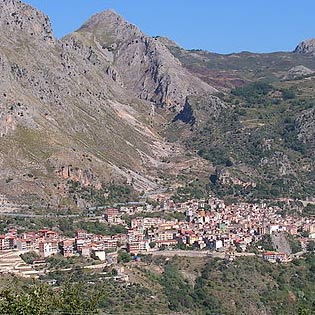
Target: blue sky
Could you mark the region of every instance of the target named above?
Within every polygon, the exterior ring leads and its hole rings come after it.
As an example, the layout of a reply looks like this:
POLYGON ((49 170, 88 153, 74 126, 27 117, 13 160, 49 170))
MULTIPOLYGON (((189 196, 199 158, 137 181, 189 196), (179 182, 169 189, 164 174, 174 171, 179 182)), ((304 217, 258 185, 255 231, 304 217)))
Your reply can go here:
POLYGON ((186 49, 198 48, 221 53, 226 53, 243 51, 266 52, 284 50, 293 50, 300 41, 308 38, 315 37, 315 21, 314 17, 315 7, 315 0, 187 0, 24 0, 49 15, 51 19, 55 35, 59 37, 71 32, 79 27, 93 14, 110 8, 122 15, 130 22, 139 26, 142 31, 149 35, 157 35, 166 36, 174 40, 186 49))

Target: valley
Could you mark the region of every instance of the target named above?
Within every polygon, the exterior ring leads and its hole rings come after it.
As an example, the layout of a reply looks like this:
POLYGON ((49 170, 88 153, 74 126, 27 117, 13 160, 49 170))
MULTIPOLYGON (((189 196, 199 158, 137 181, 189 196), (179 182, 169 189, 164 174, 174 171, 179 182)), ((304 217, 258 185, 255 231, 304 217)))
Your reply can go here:
POLYGON ((265 53, 243 52, 223 54, 198 49, 186 50, 167 37, 147 35, 112 9, 93 15, 74 31, 60 38, 55 37, 48 15, 19 0, 0 0, 0 313, 21 315, 71 314, 208 315, 313 315, 315 307, 314 293, 315 265, 315 39, 304 40, 288 51, 265 53))

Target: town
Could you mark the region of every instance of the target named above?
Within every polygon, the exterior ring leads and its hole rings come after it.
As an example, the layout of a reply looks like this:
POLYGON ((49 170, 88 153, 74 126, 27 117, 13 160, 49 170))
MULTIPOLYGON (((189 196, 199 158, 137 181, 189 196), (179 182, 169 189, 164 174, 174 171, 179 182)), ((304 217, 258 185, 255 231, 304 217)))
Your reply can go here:
MULTIPOLYGON (((7 227, 6 233, 0 236, 0 251, 6 255, 12 251, 19 254, 34 252, 44 259, 53 255, 61 255, 67 258, 75 256, 91 257, 107 265, 117 264, 118 251, 125 251, 133 256, 136 261, 140 254, 145 255, 149 254, 192 255, 210 255, 217 252, 220 257, 247 254, 259 254, 266 260, 273 262, 285 262, 298 255, 297 250, 293 253, 287 238, 293 238, 300 246, 300 250, 302 254, 315 236, 315 219, 294 215, 281 216, 281 208, 264 204, 252 204, 246 203, 228 204, 217 198, 211 197, 207 200, 191 200, 181 203, 176 203, 170 199, 162 200, 154 205, 146 203, 133 203, 117 205, 113 207, 95 208, 89 210, 101 210, 102 216, 93 216, 88 219, 95 221, 102 225, 123 227, 125 232, 108 235, 100 235, 81 229, 76 230, 74 237, 65 237, 57 228, 23 232, 19 234, 16 227, 12 226, 7 227), (273 251, 262 243, 267 237, 274 246, 273 251)), ((13 271, 5 263, 3 269, 0 262, 0 272, 13 271)), ((25 272, 24 275, 32 275, 32 272, 25 272)))

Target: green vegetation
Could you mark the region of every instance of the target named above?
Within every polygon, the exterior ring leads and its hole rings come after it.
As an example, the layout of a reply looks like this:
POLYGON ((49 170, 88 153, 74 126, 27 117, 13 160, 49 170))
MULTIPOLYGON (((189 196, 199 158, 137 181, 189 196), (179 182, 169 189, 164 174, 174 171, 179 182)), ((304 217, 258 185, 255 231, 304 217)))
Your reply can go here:
POLYGON ((180 221, 181 221, 185 220, 185 216, 182 212, 174 211, 157 211, 155 212, 143 212, 137 213, 133 215, 125 215, 121 218, 129 225, 127 226, 131 226, 131 220, 135 218, 141 217, 154 218, 163 218, 167 220, 171 220, 176 219, 180 221))
POLYGON ((33 264, 34 261, 41 259, 41 256, 35 252, 31 251, 32 252, 28 252, 20 255, 20 256, 26 264, 33 264))
POLYGON ((102 185, 106 188, 97 189, 92 186, 82 186, 80 182, 75 181, 71 180, 68 180, 68 190, 73 199, 81 198, 91 203, 95 206, 104 205, 110 205, 114 203, 120 202, 124 202, 133 201, 137 198, 137 194, 130 185, 126 184, 118 184, 112 183, 109 185, 102 185))
POLYGON ((93 259, 80 256, 64 257, 64 256, 60 254, 56 254, 50 256, 45 259, 45 262, 48 264, 49 268, 55 269, 72 268, 77 268, 79 269, 86 265, 96 264, 95 263, 97 262, 93 259))
POLYGON ((76 225, 78 228, 83 229, 90 233, 102 235, 109 235, 122 234, 126 234, 127 232, 126 228, 124 226, 120 225, 107 225, 103 223, 99 223, 98 221, 90 222, 79 221, 76 225))
POLYGON ((62 314, 83 314, 81 315, 95 314, 99 314, 97 307, 100 294, 96 292, 89 293, 84 287, 83 284, 67 284, 63 286, 57 291, 47 286, 37 284, 29 289, 24 291, 20 291, 5 289, 0 292, 0 314, 21 315, 33 315, 62 314), (83 290, 85 294, 81 294, 83 290))
POLYGON ((193 288, 189 285, 188 281, 184 280, 182 274, 178 271, 177 267, 171 264, 167 264, 163 275, 160 280, 160 282, 164 289, 166 295, 168 299, 169 304, 168 306, 170 310, 175 311, 181 311, 192 308, 194 305, 193 292, 193 288))
POLYGON ((294 254, 302 251, 302 247, 300 241, 295 237, 289 234, 287 234, 286 237, 289 243, 292 253, 294 254))
POLYGON ((249 104, 254 104, 258 103, 259 104, 264 103, 269 92, 273 90, 273 86, 265 82, 254 82, 244 86, 234 89, 231 93, 236 96, 241 97, 249 104))
POLYGON ((123 250, 120 250, 118 253, 118 259, 117 257, 118 262, 127 263, 131 261, 132 261, 133 257, 132 255, 123 250))
POLYGON ((310 217, 310 216, 313 217, 315 216, 315 205, 313 204, 308 204, 308 205, 304 207, 302 214, 303 216, 310 217))
MULTIPOLYGON (((171 260, 160 257, 145 256, 140 258, 142 262, 129 264, 128 271, 136 283, 128 285, 110 280, 107 277, 117 275, 117 270, 108 270, 103 274, 77 268, 67 275, 61 271, 55 271, 41 278, 43 282, 54 278, 57 282, 57 287, 48 287, 42 284, 32 283, 28 280, 14 278, 1 280, 6 282, 5 289, 1 289, 0 310, 2 315, 7 311, 11 314, 55 314, 62 312, 69 314, 96 314, 104 312, 111 314, 169 314, 170 312, 193 315, 213 315, 217 314, 234 315, 249 315, 262 313, 279 315, 283 314, 290 315, 303 314, 314 315, 315 296, 315 254, 308 254, 302 259, 285 264, 272 264, 264 261, 258 257, 242 257, 232 260, 175 257, 171 260)), ((121 252, 121 258, 129 254, 121 252)))
POLYGON ((299 115, 309 108, 314 106, 313 95, 306 96, 304 90, 298 88, 295 82, 272 84, 259 81, 235 89, 224 97, 226 103, 230 108, 219 115, 208 115, 208 121, 195 126, 186 142, 187 147, 212 163, 220 173, 210 174, 210 185, 207 189, 220 197, 224 198, 228 196, 250 200, 257 199, 269 199, 281 197, 292 197, 303 199, 315 193, 315 178, 307 169, 312 167, 311 162, 313 155, 312 143, 307 143, 300 138, 301 126, 299 115), (221 169, 229 172, 224 184, 220 176, 221 169), (247 185, 247 183, 255 182, 255 186, 247 185))
POLYGON ((269 235, 263 235, 263 236, 256 244, 257 247, 261 246, 261 248, 267 251, 271 251, 275 250, 272 243, 271 236, 269 235))
POLYGON ((34 218, 9 218, 3 217, 0 221, 0 230, 4 233, 11 227, 17 227, 19 233, 31 230, 37 230, 46 228, 49 229, 57 229, 64 235, 68 237, 74 237, 76 230, 83 229, 90 233, 102 235, 113 235, 122 233, 126 233, 126 228, 121 225, 110 225, 96 221, 91 221, 87 219, 81 218, 79 220, 71 218, 60 217, 34 218))
POLYGON ((298 314, 302 309, 311 314, 314 309, 315 302, 313 293, 314 287, 314 256, 309 256, 305 261, 301 261, 301 264, 297 266, 293 263, 288 265, 276 265, 265 262, 257 258, 240 258, 233 262, 227 263, 220 260, 214 260, 208 263, 201 276, 197 281, 196 287, 204 290, 203 296, 210 297, 216 301, 220 301, 219 307, 222 314, 230 315, 247 314, 252 314, 262 312, 274 314, 298 314))
POLYGON ((172 199, 176 202, 184 202, 191 199, 203 199, 207 197, 209 193, 209 189, 208 185, 203 182, 197 179, 190 182, 183 187, 179 187, 176 192, 177 193, 172 196, 172 199))

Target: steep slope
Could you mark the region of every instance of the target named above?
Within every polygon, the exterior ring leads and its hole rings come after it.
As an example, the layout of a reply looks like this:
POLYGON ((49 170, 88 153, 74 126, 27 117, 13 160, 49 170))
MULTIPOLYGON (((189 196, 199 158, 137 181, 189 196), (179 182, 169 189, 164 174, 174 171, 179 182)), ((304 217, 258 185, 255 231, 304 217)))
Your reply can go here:
MULTIPOLYGON (((103 32, 97 29, 95 34, 89 33, 71 35, 60 42, 53 37, 49 19, 37 10, 16 0, 3 0, 0 4, 1 45, 0 50, 0 165, 0 193, 26 204, 46 204, 73 205, 74 201, 69 199, 67 183, 71 180, 77 181, 82 185, 98 188, 110 181, 126 181, 132 183, 137 190, 148 190, 158 188, 155 179, 158 173, 172 166, 162 162, 163 158, 181 153, 182 148, 168 145, 156 131, 166 120, 154 111, 151 104, 138 98, 137 83, 128 82, 125 72, 116 73, 115 66, 120 72, 123 67, 121 59, 113 65, 112 52, 99 46, 98 42, 89 46, 90 36, 93 40, 103 32)), ((162 75, 156 69, 158 87, 170 76, 162 75)), ((104 18, 108 26, 115 21, 105 19, 110 12, 96 18, 99 22, 104 18)), ((155 93, 151 84, 147 90, 152 99, 155 93)), ((143 68, 139 68, 137 75, 145 77, 143 68)), ((168 94, 162 88, 161 97, 166 99, 168 94)), ((121 37, 123 47, 127 46, 126 39, 121 37)), ((131 78, 136 68, 132 68, 128 74, 131 78)), ((127 57, 130 52, 128 49, 121 58, 127 57)), ((176 67, 180 67, 179 63, 172 57, 176 67)), ((184 94, 173 98, 179 101, 184 94)), ((165 86, 174 86, 169 81, 165 86)), ((111 28, 116 29, 115 23, 111 28)), ((182 72, 188 76, 189 72, 182 72)))
POLYGON ((203 93, 212 93, 216 91, 215 89, 199 79, 191 75, 169 51, 166 46, 155 38, 148 37, 144 34, 135 26, 127 22, 120 16, 113 11, 106 11, 94 16, 88 21, 76 32, 66 37, 63 41, 66 42, 70 40, 78 39, 88 43, 95 49, 101 50, 111 63, 107 71, 112 73, 114 77, 121 85, 130 90, 134 91, 135 94, 142 99, 154 102, 158 105, 177 110, 182 108, 185 102, 186 96, 203 93))
POLYGON ((296 50, 295 48, 294 52, 299 54, 315 56, 315 39, 313 38, 311 39, 310 39, 303 41, 297 45, 296 50))
POLYGON ((276 198, 281 197, 312 198, 314 194, 314 149, 315 145, 314 134, 314 106, 315 102, 314 87, 315 58, 312 54, 312 39, 299 44, 294 52, 279 52, 267 54, 257 54, 248 52, 226 55, 215 54, 201 50, 187 51, 168 39, 159 38, 190 72, 224 91, 218 94, 222 100, 209 101, 213 97, 189 97, 182 111, 176 115, 166 135, 174 141, 184 141, 190 150, 194 150, 202 157, 212 162, 216 170, 210 177, 211 184, 208 188, 215 194, 239 198, 276 198))

